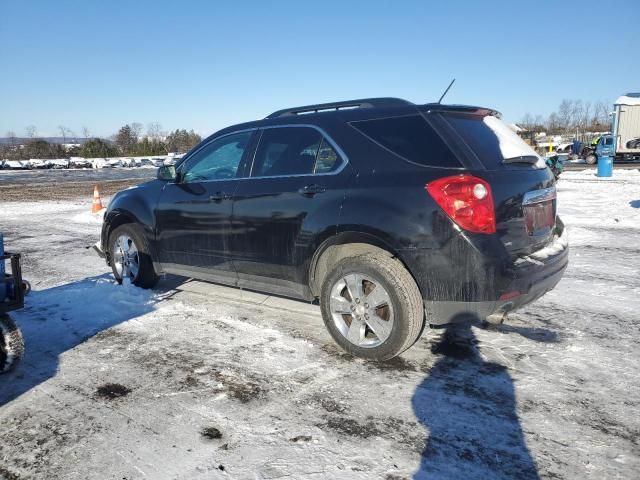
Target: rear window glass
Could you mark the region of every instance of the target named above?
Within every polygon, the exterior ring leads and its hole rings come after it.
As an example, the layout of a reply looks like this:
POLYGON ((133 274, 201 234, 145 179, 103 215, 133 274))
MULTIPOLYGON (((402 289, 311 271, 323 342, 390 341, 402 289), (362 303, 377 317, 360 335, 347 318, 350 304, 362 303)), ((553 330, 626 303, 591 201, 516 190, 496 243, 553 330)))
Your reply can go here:
POLYGON ((426 121, 419 115, 408 116, 353 122, 351 125, 377 143, 399 156, 411 162, 427 166, 458 168, 462 166, 460 162, 440 137, 426 121))
POLYGON ((503 160, 518 157, 536 157, 532 164, 539 168, 544 167, 544 162, 539 155, 512 130, 498 118, 494 116, 485 116, 462 114, 445 114, 443 116, 475 154, 487 169, 494 169, 503 165, 503 160))

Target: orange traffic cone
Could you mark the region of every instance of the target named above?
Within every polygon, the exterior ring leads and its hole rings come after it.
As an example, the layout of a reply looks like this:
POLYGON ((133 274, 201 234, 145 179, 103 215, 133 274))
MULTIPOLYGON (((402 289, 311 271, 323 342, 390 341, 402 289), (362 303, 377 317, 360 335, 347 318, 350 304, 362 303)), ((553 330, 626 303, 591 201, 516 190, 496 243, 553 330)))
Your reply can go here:
POLYGON ((97 184, 94 188, 93 201, 91 212, 92 214, 96 214, 105 208, 102 205, 98 188, 97 184))

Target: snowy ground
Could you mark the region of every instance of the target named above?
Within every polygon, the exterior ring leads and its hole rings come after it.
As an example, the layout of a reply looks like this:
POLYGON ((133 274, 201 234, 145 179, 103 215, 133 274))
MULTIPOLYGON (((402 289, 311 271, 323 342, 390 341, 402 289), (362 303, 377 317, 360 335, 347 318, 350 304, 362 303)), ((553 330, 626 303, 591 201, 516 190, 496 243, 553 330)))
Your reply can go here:
POLYGON ((153 293, 114 285, 103 262, 87 248, 98 238, 100 222, 89 215, 90 201, 0 202, 0 227, 10 248, 24 253, 24 273, 35 288, 24 311, 14 314, 25 335, 29 355, 16 373, 0 377, 0 478, 15 479, 150 479, 235 478, 348 479, 637 478, 640 470, 640 349, 640 172, 626 170, 605 181, 592 173, 564 172, 559 183, 560 213, 570 232, 571 263, 559 287, 496 330, 470 329, 467 335, 476 339, 476 349, 443 345, 432 331, 397 361, 382 365, 356 360, 340 353, 325 331, 316 306, 169 277, 153 293))

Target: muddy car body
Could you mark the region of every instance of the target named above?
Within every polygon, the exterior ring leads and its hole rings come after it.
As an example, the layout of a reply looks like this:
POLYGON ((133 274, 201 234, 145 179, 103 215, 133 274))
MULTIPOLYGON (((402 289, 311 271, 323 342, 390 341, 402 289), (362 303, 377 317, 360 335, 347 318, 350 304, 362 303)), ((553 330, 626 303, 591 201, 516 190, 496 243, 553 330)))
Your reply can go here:
POLYGON ((568 250, 563 224, 556 216, 555 178, 543 161, 500 122, 498 113, 486 108, 434 104, 416 105, 400 99, 384 98, 324 104, 279 111, 262 120, 225 128, 206 139, 172 167, 160 167, 159 178, 115 195, 105 215, 100 245, 117 278, 127 275, 138 285, 150 288, 162 273, 177 274, 307 300, 319 300, 327 327, 340 346, 357 355, 377 359, 389 359, 415 343, 425 324, 439 326, 461 321, 495 319, 536 299, 555 286, 567 266, 568 250))

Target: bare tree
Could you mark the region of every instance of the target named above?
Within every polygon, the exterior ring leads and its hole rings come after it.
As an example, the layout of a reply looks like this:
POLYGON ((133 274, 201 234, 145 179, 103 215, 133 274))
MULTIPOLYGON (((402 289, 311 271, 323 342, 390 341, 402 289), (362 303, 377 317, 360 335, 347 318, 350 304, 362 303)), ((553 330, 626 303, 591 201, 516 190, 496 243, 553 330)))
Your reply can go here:
POLYGON ((582 122, 581 120, 582 128, 585 131, 589 128, 591 123, 592 109, 592 105, 590 101, 588 101, 584 103, 582 122))
POLYGON ((558 109, 557 115, 558 127, 566 131, 571 125, 573 116, 573 103, 571 100, 563 99, 558 109))
POLYGON ((7 139, 8 137, 9 143, 12 147, 13 146, 17 144, 17 139, 16 135, 14 131, 7 131, 6 134, 7 139))
POLYGON ((560 128, 561 123, 558 116, 559 115, 554 112, 549 115, 546 126, 548 131, 552 133, 556 131, 560 128))
POLYGON ((534 117, 528 111, 522 118, 520 122, 520 126, 527 130, 531 131, 533 129, 534 125, 534 117))
POLYGON ((572 105, 571 114, 571 120, 570 125, 572 129, 577 129, 581 128, 581 124, 584 111, 583 104, 581 100, 573 100, 572 105))
POLYGON ((161 140, 161 139, 164 135, 163 131, 162 130, 162 125, 158 122, 152 122, 148 124, 147 129, 147 134, 150 139, 155 140, 161 140))
POLYGON ((595 122, 600 128, 604 128, 610 124, 609 112, 609 108, 606 102, 600 101, 595 104, 594 110, 594 114, 595 122))
POLYGON ((136 142, 138 140, 141 134, 143 127, 144 126, 140 123, 138 122, 134 122, 130 124, 131 132, 132 136, 134 137, 136 142))
POLYGON ((66 140, 67 136, 68 131, 69 133, 69 128, 65 126, 61 125, 60 125, 57 127, 60 132, 63 139, 63 144, 66 144, 67 142, 66 140))
POLYGON ((543 130, 545 121, 543 116, 539 114, 538 113, 535 117, 534 122, 535 128, 537 131, 541 131, 543 130))
POLYGON ((86 126, 82 126, 81 129, 83 136, 85 139, 89 138, 90 134, 90 131, 88 127, 86 126))
POLYGON ((28 137, 31 139, 32 139, 36 138, 38 133, 37 131, 37 127, 34 125, 30 125, 24 128, 27 136, 28 137))

